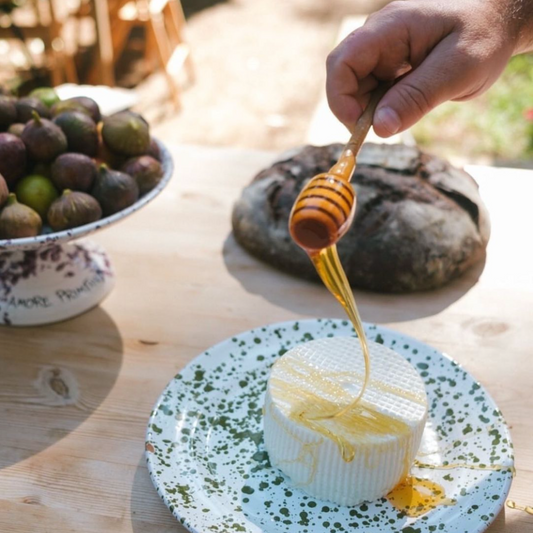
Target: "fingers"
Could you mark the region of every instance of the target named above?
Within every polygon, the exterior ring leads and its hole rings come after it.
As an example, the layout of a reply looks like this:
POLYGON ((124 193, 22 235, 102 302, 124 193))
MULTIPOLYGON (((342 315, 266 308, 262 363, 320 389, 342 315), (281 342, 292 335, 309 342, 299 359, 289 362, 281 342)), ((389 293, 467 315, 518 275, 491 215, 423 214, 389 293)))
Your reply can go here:
POLYGON ((374 115, 373 126, 376 133, 382 137, 388 137, 409 128, 435 107, 448 100, 462 97, 471 93, 478 77, 472 68, 468 68, 467 59, 456 52, 455 36, 449 36, 439 43, 419 67, 409 73, 393 86, 384 96, 378 106, 374 115))
POLYGON ((326 91, 330 108, 339 120, 351 129, 360 115, 368 100, 369 94, 375 87, 379 80, 393 80, 410 69, 409 58, 408 32, 403 25, 396 24, 391 17, 383 20, 370 19, 366 25, 351 34, 327 57, 327 74, 326 91))
MULTIPOLYGON (((329 104, 333 114, 351 130, 368 99, 368 93, 375 85, 377 81, 392 81, 420 65, 435 46, 452 31, 453 24, 436 15, 435 2, 393 2, 367 19, 365 25, 348 36, 328 57, 326 90, 329 104)), ((381 116, 382 122, 392 129, 401 128, 398 118, 386 109, 382 109, 381 116)), ((382 127, 381 131, 384 136, 386 132, 382 127)))
POLYGON ((337 118, 350 129, 359 117, 365 105, 365 95, 373 89, 377 83, 376 78, 370 74, 377 63, 378 57, 376 53, 377 48, 372 35, 362 29, 353 33, 346 39, 328 56, 326 64, 327 69, 326 92, 330 108, 337 118), (349 61, 352 57, 352 50, 360 50, 355 61, 349 61))

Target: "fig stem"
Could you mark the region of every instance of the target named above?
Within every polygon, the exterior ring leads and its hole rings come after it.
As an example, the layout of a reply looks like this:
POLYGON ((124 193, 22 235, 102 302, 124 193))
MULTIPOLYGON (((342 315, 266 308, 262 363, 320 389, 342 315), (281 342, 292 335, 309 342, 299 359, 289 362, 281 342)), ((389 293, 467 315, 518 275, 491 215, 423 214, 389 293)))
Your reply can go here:
POLYGON ((62 195, 65 196, 71 194, 72 191, 69 189, 64 189, 62 195))
POLYGON ((32 114, 33 118, 37 124, 41 125, 41 118, 37 111, 33 110, 32 109, 32 114))
POLYGON ((9 193, 8 198, 6 202, 6 205, 10 205, 18 203, 17 202, 17 198, 15 193, 9 193))

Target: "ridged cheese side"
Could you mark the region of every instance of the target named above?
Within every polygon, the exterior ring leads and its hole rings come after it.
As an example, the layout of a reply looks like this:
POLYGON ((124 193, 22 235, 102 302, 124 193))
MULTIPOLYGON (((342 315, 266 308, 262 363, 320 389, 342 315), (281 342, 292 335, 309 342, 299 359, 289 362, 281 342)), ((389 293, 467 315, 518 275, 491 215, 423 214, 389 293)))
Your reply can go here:
POLYGON ((271 464, 279 469, 290 478, 291 483, 317 498, 329 500, 341 505, 353 505, 383 496, 405 477, 419 447, 427 415, 427 401, 423 383, 417 372, 403 357, 380 344, 369 343, 371 366, 370 382, 358 406, 339 418, 326 418, 354 399, 361 387, 364 373, 364 360, 358 340, 347 336, 313 341, 295 347, 281 357, 273 366, 267 388, 264 413, 264 437, 271 464))

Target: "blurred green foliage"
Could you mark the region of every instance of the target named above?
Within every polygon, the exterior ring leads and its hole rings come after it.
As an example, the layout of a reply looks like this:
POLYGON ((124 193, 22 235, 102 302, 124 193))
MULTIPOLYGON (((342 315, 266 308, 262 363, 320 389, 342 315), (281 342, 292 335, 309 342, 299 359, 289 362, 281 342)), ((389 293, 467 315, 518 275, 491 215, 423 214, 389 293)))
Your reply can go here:
POLYGON ((474 160, 483 158, 493 161, 506 161, 529 162, 533 161, 533 54, 524 54, 513 58, 500 78, 488 91, 476 99, 466 102, 449 102, 435 109, 411 129, 419 145, 444 156, 458 156, 474 160))

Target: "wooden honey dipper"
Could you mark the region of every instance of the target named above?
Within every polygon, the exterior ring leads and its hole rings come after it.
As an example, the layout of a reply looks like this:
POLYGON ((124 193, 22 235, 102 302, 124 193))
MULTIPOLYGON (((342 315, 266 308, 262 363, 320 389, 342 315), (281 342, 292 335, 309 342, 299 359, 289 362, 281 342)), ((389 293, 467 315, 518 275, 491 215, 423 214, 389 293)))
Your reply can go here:
POLYGON ((350 182, 355 168, 357 155, 372 123, 374 113, 378 103, 390 85, 384 84, 374 91, 367 106, 355 125, 354 129, 337 162, 329 171, 313 177, 301 191, 294 204, 289 219, 289 231, 294 241, 308 252, 318 251, 335 244, 346 232, 350 226, 354 215, 356 203, 356 194, 350 182))

